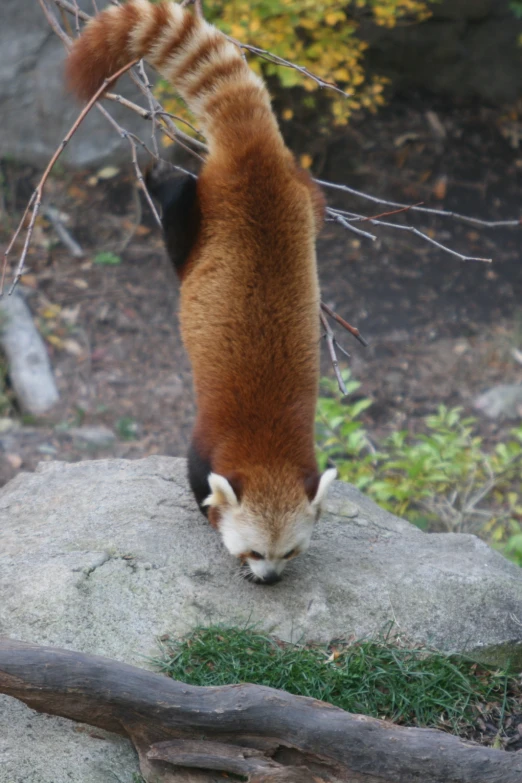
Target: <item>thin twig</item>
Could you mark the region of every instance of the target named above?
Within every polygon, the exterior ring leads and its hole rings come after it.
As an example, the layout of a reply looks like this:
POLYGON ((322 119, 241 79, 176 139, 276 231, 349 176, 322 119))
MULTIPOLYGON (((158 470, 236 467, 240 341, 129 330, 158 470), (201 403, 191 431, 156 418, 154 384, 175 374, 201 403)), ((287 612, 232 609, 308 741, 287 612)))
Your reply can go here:
POLYGON ((362 220, 362 222, 375 220, 397 214, 406 212, 415 208, 423 204, 425 202, 419 202, 416 204, 410 205, 406 207, 386 212, 381 213, 377 215, 366 217, 362 220))
POLYGON ((347 395, 347 390, 340 371, 335 349, 335 336, 325 316, 321 311, 320 316, 321 322, 325 331, 325 336, 332 364, 340 390, 343 395, 347 395))
POLYGON ((159 158, 159 150, 156 135, 157 122, 155 109, 154 106, 154 99, 151 90, 153 85, 150 84, 146 73, 143 60, 140 60, 138 67, 139 74, 142 80, 147 89, 147 97, 149 102, 150 116, 152 124, 151 138, 154 151, 157 158, 159 158))
POLYGON ((314 81, 320 88, 333 90, 346 98, 351 97, 352 93, 347 92, 338 87, 335 83, 329 82, 316 75, 303 66, 299 66, 281 57, 261 48, 248 44, 246 44, 230 36, 226 36, 230 42, 238 46, 241 50, 245 50, 260 57, 260 58, 277 65, 295 70, 304 76, 314 81))
MULTIPOLYGON (((156 221, 160 228, 162 227, 161 219, 154 204, 146 186, 144 177, 138 162, 137 155, 137 150, 136 143, 131 133, 122 127, 102 105, 98 103, 97 108, 103 114, 122 138, 128 141, 131 147, 132 162, 134 167, 138 185, 142 190, 156 221)), ((140 144, 146 145, 140 140, 140 144)))
POLYGON ((326 214, 330 217, 332 221, 336 222, 343 226, 344 228, 373 241, 377 239, 376 235, 370 233, 356 227, 349 221, 338 211, 332 208, 328 207, 326 209, 326 214))
POLYGON ((43 208, 43 213, 52 225, 61 242, 66 246, 74 258, 83 258, 85 254, 83 250, 67 229, 62 219, 59 210, 49 205, 43 208))
POLYGON ((487 263, 492 263, 492 258, 476 257, 468 256, 460 253, 432 238, 427 234, 412 226, 393 223, 372 219, 370 221, 372 225, 377 225, 408 232, 414 234, 427 242, 432 244, 445 252, 450 254, 458 258, 463 261, 477 261, 487 263))
POLYGON ((75 24, 76 34, 78 37, 80 33, 79 14, 79 7, 77 1, 78 0, 73 0, 73 2, 75 13, 75 24))
POLYGON ((359 330, 355 327, 351 325, 344 319, 335 312, 329 307, 325 303, 321 302, 321 308, 326 314, 332 318, 351 334, 364 346, 367 347, 368 343, 365 338, 361 335, 359 330))
POLYGON ((56 5, 61 8, 76 16, 83 21, 87 21, 92 18, 92 16, 78 8, 77 12, 73 5, 65 0, 52 0, 56 5))
MULTIPOLYGON (((51 28, 55 33, 62 41, 67 48, 69 48, 71 44, 71 38, 62 29, 60 25, 54 15, 47 6, 44 0, 37 0, 45 16, 47 21, 51 28)), ((75 9, 72 9, 73 14, 75 9)))
POLYGON ((349 359, 351 358, 351 354, 340 344, 336 338, 334 338, 334 346, 342 352, 345 357, 349 359))
MULTIPOLYGON (((38 184, 12 240, 4 254, 4 265, 2 275, 3 282, 8 259, 8 255, 16 238, 25 222, 28 212, 32 208, 31 220, 27 229, 26 239, 9 293, 12 293, 21 276, 36 221, 40 208, 44 186, 52 169, 68 143, 102 93, 123 74, 136 64, 136 59, 123 67, 110 77, 106 79, 88 102, 77 118, 53 155, 38 184)), ((3 292, 3 288, 0 288, 0 296, 3 292)))
POLYGON ((103 99, 106 100, 117 103, 125 107, 138 114, 142 119, 147 120, 151 118, 150 111, 143 107, 116 93, 109 92, 104 94, 103 99))
POLYGON ((140 76, 131 70, 130 77, 149 101, 149 94, 152 98, 154 109, 161 120, 161 126, 164 133, 173 141, 179 144, 191 154, 203 162, 203 157, 192 149, 191 145, 196 147, 204 152, 207 152, 207 146, 203 143, 180 130, 163 110, 164 109, 141 79, 140 76))

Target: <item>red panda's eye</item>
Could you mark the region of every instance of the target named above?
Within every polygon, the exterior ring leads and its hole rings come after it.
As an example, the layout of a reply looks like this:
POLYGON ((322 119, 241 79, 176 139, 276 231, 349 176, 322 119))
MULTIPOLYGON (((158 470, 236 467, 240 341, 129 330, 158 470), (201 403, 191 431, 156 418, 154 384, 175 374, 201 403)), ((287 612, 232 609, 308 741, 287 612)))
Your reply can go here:
POLYGON ((283 559, 289 559, 294 555, 296 554, 296 547, 288 552, 283 556, 283 559))
POLYGON ((258 552, 254 551, 251 551, 249 555, 250 558, 252 559, 259 560, 263 560, 264 558, 264 556, 258 552))

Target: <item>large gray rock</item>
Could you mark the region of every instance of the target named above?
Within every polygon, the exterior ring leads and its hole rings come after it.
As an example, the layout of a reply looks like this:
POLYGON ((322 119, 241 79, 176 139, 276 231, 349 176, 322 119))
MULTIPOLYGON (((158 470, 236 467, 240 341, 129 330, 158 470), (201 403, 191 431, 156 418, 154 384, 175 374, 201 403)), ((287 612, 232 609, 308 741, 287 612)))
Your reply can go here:
POLYGON ((394 28, 379 27, 372 24, 362 24, 361 35, 370 45, 366 61, 370 68, 389 77, 395 90, 414 88, 466 99, 474 98, 497 104, 518 100, 522 92, 522 53, 518 40, 522 30, 522 22, 516 19, 511 9, 509 0, 445 0, 430 5, 433 17, 418 25, 398 25, 394 28))
MULTIPOLYGON (((37 0, 1 0, 0 5, 0 122, 0 157, 8 155, 20 160, 42 165, 46 163, 79 113, 81 106, 64 89, 63 76, 64 46, 50 28, 37 0)), ((63 161, 76 166, 96 164, 108 158, 112 161, 129 159, 128 144, 116 134, 102 114, 93 109, 63 153, 63 161)), ((115 104, 107 105, 115 118, 129 130, 139 134, 147 127, 146 122, 133 113, 115 104)), ((129 97, 136 99, 141 94, 123 78, 119 88, 129 97)), ((93 6, 91 0, 78 0, 79 7, 92 14, 93 6)), ((99 9, 107 5, 107 0, 97 0, 99 9)))
MULTIPOLYGON (((405 637, 447 650, 466 650, 497 662, 509 654, 522 662, 522 571, 473 536, 448 534, 428 535, 379 508, 349 485, 337 482, 332 490, 324 519, 318 524, 310 552, 293 562, 280 585, 261 587, 244 582, 216 534, 196 508, 185 479, 185 460, 151 456, 140 461, 104 460, 71 464, 43 463, 35 474, 20 474, 0 492, 0 634, 99 654, 147 667, 147 656, 158 655, 157 638, 165 634, 177 636, 204 622, 253 623, 285 639, 325 641, 338 636, 361 636, 381 631, 390 622, 405 637)), ((61 783, 72 779, 88 783, 103 783, 118 779, 130 783, 137 768, 130 747, 120 740, 93 740, 86 754, 84 738, 66 721, 40 717, 5 697, 0 700, 0 783, 61 783), (43 751, 29 751, 26 740, 27 723, 39 739, 43 751), (119 779, 113 773, 120 762, 119 779)))
POLYGON ((391 620, 407 637, 450 651, 483 651, 509 644, 522 655, 522 571, 474 536, 450 534, 429 535, 378 507, 351 486, 337 481, 331 492, 324 517, 317 527, 310 552, 291 563, 281 584, 268 588, 249 584, 240 578, 235 561, 225 552, 219 537, 196 508, 185 478, 185 460, 152 456, 138 461, 102 460, 72 464, 53 462, 41 464, 35 474, 21 473, 0 492, 0 632, 38 643, 61 645, 134 663, 143 662, 143 656, 154 654, 158 635, 185 633, 197 623, 212 621, 243 622, 250 620, 286 639, 326 640, 343 635, 361 636, 381 631, 391 620))
POLYGON ((99 729, 74 723, 67 720, 36 713, 14 699, 0 695, 0 783, 137 783, 139 768, 136 753, 129 741, 99 729))

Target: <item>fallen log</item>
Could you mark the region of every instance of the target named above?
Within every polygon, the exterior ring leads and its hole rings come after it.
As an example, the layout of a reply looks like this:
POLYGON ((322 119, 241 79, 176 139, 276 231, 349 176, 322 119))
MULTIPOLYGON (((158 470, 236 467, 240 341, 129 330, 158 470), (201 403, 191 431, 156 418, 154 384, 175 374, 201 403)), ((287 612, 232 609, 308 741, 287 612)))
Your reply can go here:
POLYGON ((51 647, 42 647, 8 639, 0 639, 0 692, 18 699, 37 711, 65 717, 129 737, 139 752, 144 778, 163 781, 224 780, 209 770, 220 770, 245 775, 250 783, 522 783, 522 755, 483 747, 433 729, 403 728, 388 722, 346 712, 327 703, 252 684, 205 688, 188 685, 154 673, 104 658, 51 647))

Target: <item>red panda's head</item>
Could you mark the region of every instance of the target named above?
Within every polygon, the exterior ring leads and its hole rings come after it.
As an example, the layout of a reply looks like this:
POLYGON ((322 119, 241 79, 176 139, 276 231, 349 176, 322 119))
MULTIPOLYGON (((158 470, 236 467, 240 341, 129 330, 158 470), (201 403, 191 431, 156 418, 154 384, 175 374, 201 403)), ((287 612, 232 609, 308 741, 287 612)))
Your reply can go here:
POLYGON ((204 502, 213 516, 227 550, 242 562, 245 578, 260 584, 272 584, 280 580, 282 572, 288 562, 308 549, 314 524, 318 518, 329 487, 337 474, 336 469, 329 469, 321 476, 311 499, 306 491, 305 483, 280 471, 268 472, 261 467, 247 473, 241 484, 240 492, 232 486, 235 482, 215 473, 210 474, 208 480, 212 492, 204 502))

